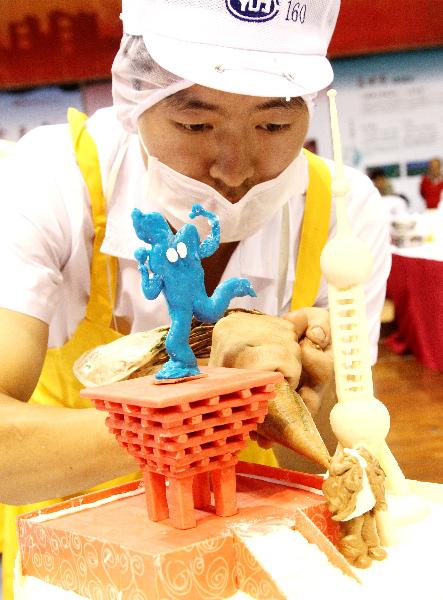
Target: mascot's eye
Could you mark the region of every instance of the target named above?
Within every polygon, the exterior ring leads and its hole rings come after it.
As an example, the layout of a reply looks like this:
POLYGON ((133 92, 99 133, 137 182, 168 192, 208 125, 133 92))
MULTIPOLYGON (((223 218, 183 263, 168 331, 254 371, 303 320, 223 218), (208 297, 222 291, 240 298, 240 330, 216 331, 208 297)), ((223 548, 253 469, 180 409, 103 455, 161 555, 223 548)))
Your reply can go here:
POLYGON ((177 252, 175 248, 168 248, 168 250, 166 252, 166 256, 167 260, 171 263, 173 263, 177 262, 179 257, 177 252))
POLYGON ((187 248, 184 242, 179 242, 177 245, 177 251, 180 258, 185 258, 187 255, 187 248))

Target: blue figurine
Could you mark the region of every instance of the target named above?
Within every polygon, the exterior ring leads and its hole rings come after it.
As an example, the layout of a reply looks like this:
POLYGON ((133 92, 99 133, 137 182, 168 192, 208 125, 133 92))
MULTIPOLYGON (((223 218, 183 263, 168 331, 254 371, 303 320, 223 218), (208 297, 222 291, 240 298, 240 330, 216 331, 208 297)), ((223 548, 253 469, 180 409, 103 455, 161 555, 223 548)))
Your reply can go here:
POLYGON ((195 357, 189 343, 189 338, 193 314, 199 321, 214 323, 223 315, 234 297, 250 296, 255 297, 255 293, 248 279, 232 278, 218 285, 211 297, 207 295, 204 282, 204 271, 200 260, 212 255, 220 246, 220 230, 219 219, 214 213, 207 211, 200 204, 194 204, 189 217, 193 219, 198 216, 206 217, 211 225, 211 232, 202 243, 197 228, 192 224, 186 224, 174 235, 168 223, 160 213, 155 212, 144 214, 137 208, 132 211, 133 224, 138 238, 145 242, 148 246, 136 250, 135 255, 142 277, 142 291, 148 300, 156 299, 163 290, 171 320, 171 324, 165 344, 169 360, 155 376, 158 381, 182 379, 201 375, 195 357))

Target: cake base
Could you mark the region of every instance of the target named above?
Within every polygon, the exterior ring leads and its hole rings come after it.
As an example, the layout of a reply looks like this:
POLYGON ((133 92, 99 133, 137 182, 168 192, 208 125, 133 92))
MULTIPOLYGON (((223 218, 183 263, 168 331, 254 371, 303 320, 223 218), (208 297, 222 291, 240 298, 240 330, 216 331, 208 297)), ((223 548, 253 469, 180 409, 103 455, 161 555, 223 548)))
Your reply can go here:
MULTIPOLYGON (((155 523, 147 518, 144 488, 140 481, 80 497, 20 517, 18 525, 22 575, 33 577, 85 597, 96 598, 98 589, 104 598, 171 599, 179 597, 183 600, 226 599, 238 592, 243 574, 239 571, 236 557, 241 553, 241 542, 235 535, 235 526, 278 519, 294 526, 300 510, 318 524, 323 533, 307 518, 314 535, 323 540, 346 569, 347 565, 329 540, 337 540, 338 526, 331 521, 325 500, 320 490, 322 478, 239 462, 237 480, 237 514, 229 517, 220 517, 208 510, 195 510, 196 528, 180 531, 173 527, 169 518, 155 523)), ((258 567, 254 567, 248 579, 270 590, 269 576, 258 567)), ((245 578, 250 565, 242 568, 245 578)))
POLYGON ((172 527, 169 519, 155 523, 147 520, 143 485, 138 482, 77 498, 40 511, 21 516, 18 520, 20 551, 16 582, 16 600, 28 600, 43 596, 49 600, 76 600, 85 598, 122 599, 218 600, 241 597, 235 595, 241 592, 259 600, 292 598, 290 590, 297 589, 297 600, 309 600, 327 595, 322 585, 330 568, 333 589, 351 589, 352 594, 340 593, 340 599, 385 598, 388 590, 405 599, 420 597, 433 600, 442 599, 439 573, 441 558, 439 552, 443 530, 443 486, 410 482, 414 493, 425 497, 429 505, 429 514, 423 521, 399 528, 400 545, 388 549, 388 558, 366 570, 352 569, 337 552, 331 542, 338 541, 338 525, 332 521, 320 490, 322 478, 269 467, 240 463, 238 477, 238 515, 222 518, 204 511, 196 510, 197 524, 195 529, 179 531, 172 527), (315 551, 324 559, 320 567, 305 554, 297 558, 293 551, 297 530, 314 545, 315 551), (268 533, 282 527, 286 529, 287 545, 268 533), (342 572, 347 570, 361 580, 362 586, 342 572), (339 569, 331 566, 334 559, 339 569))

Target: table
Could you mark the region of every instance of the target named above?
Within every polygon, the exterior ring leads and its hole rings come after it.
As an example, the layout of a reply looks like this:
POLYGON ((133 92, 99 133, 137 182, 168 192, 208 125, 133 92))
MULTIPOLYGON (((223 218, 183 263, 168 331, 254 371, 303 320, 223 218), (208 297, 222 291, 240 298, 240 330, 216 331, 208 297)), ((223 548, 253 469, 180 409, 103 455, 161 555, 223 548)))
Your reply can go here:
POLYGON ((396 330, 386 339, 386 343, 390 349, 397 353, 412 352, 418 361, 429 368, 443 372, 443 245, 439 243, 434 243, 415 248, 393 249, 391 273, 388 280, 387 295, 394 303, 396 330))

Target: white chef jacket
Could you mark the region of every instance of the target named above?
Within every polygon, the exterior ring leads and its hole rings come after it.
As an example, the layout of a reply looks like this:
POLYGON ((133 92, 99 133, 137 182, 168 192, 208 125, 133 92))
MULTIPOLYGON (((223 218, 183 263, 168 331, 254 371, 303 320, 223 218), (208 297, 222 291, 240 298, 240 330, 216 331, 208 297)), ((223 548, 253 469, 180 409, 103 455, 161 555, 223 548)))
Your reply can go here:
MULTIPOLYGON (((89 292, 93 231, 88 192, 76 162, 67 124, 37 127, 22 137, 7 160, 0 186, 0 306, 36 317, 49 324, 49 347, 60 347, 71 335, 85 314, 89 292)), ((97 111, 87 122, 87 128, 97 145, 104 191, 108 204, 107 228, 101 251, 119 258, 119 275, 115 315, 129 321, 133 332, 149 329, 170 322, 163 295, 152 301, 146 300, 141 290, 141 277, 132 253, 142 244, 133 231, 131 215, 132 208, 136 206, 146 213, 150 210, 143 192, 145 170, 137 136, 126 134, 117 119, 113 107, 97 111)), ((289 201, 289 227, 287 272, 279 307, 279 255, 283 246, 280 237, 282 210, 278 211, 270 222, 252 236, 240 242, 231 257, 222 278, 247 277, 251 282, 258 296, 234 299, 230 306, 256 309, 269 314, 285 314, 290 308, 305 196, 296 194, 289 201)), ((368 244, 374 258, 373 274, 366 287, 368 325, 372 358, 375 363, 379 333, 379 319, 385 296, 385 286, 390 267, 388 214, 380 196, 368 178, 354 169, 346 168, 351 188, 348 206, 352 230, 368 244)), ((322 279, 315 306, 328 307, 326 282, 322 279)), ((330 238, 335 232, 335 210, 333 205, 330 224, 330 238)))

